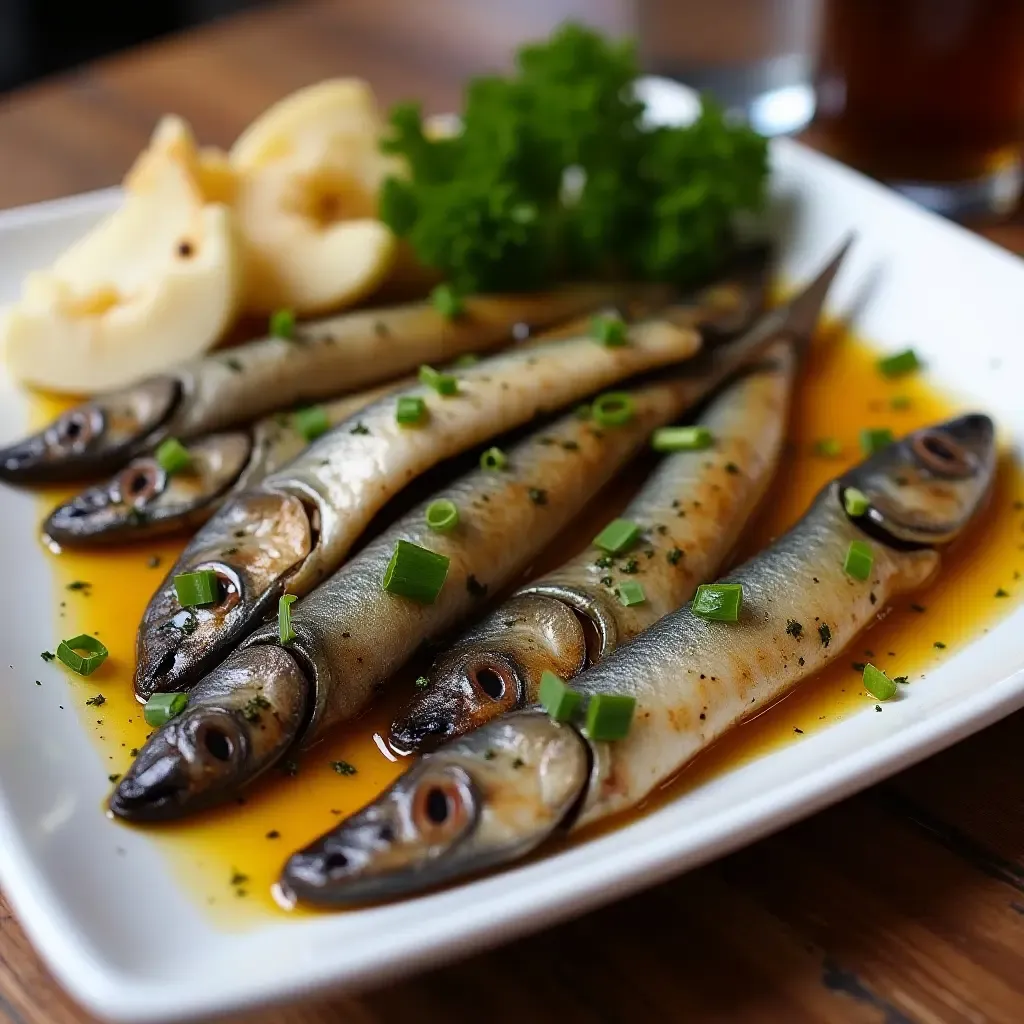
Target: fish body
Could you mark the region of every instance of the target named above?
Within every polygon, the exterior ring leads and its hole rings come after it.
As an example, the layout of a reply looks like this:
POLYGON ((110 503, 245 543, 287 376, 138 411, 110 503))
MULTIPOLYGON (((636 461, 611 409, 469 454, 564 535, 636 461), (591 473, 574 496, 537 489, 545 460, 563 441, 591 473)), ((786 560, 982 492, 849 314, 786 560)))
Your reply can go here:
POLYGON ((336 905, 409 893, 523 856, 557 832, 586 825, 636 806, 730 728, 778 700, 843 652, 894 598, 920 587, 939 570, 942 546, 958 538, 988 498, 995 467, 994 425, 986 415, 972 414, 909 435, 828 485, 794 529, 722 581, 742 587, 742 608, 737 622, 707 621, 688 605, 666 616, 572 682, 584 702, 612 694, 636 698, 632 726, 625 738, 613 744, 589 738, 579 719, 556 723, 536 709, 501 717, 429 754, 366 808, 291 858, 282 874, 282 890, 304 903, 336 905), (854 579, 843 567, 851 541, 870 544, 874 562, 866 580, 854 579), (850 487, 865 493, 869 504, 864 514, 847 514, 844 497, 850 487), (408 813, 411 807, 433 808, 425 821, 408 813), (546 751, 558 750, 562 763, 553 766, 546 751))

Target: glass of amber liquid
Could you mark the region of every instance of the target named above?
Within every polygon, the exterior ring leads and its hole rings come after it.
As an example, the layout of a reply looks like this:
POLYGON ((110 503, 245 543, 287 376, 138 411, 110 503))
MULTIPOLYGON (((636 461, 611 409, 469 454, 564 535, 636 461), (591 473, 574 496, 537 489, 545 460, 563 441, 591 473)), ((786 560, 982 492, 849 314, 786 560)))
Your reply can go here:
POLYGON ((819 61, 816 77, 817 108, 814 141, 837 158, 893 186, 932 210, 957 219, 1009 212, 1020 199, 1022 180, 1021 142, 1024 137, 1024 0, 824 0, 819 61))

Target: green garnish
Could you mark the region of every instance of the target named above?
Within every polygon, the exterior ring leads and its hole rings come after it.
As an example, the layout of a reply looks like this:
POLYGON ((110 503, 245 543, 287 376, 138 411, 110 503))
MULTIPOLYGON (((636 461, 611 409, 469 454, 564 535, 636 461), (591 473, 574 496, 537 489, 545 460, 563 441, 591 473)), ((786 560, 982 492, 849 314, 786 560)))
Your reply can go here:
POLYGON ((575 407, 574 412, 575 417, 582 421, 590 420, 592 413, 590 403, 584 403, 575 407))
POLYGON ((155 459, 164 472, 169 476, 188 469, 191 463, 191 457, 187 448, 176 438, 165 439, 157 448, 155 452, 155 459))
POLYGON ((98 707, 104 705, 106 702, 106 697, 101 693, 89 698, 84 702, 88 706, 93 706, 98 707))
POLYGON ((889 699, 897 693, 897 685, 895 681, 890 679, 880 670, 871 664, 866 664, 863 669, 863 684, 868 693, 877 699, 884 701, 889 699))
POLYGON ((450 561, 448 557, 404 540, 398 540, 393 554, 385 571, 382 583, 383 589, 390 593, 411 599, 423 604, 432 604, 440 593, 448 572, 450 561))
POLYGON ((48 663, 56 660, 56 656, 53 652, 47 651, 43 651, 40 655, 43 661, 48 663))
POLYGON ((83 592, 86 597, 90 595, 84 592, 90 591, 92 584, 88 581, 76 580, 67 584, 65 588, 69 591, 76 592, 83 592))
POLYGON ((820 438, 814 444, 814 451, 817 455, 828 458, 838 458, 842 453, 842 445, 836 438, 820 438))
POLYGON ((260 721, 262 711, 270 709, 272 705, 263 695, 257 694, 245 703, 242 709, 242 715, 246 720, 254 723, 260 721))
POLYGON ((666 553, 666 558, 669 564, 676 565, 680 561, 684 554, 683 550, 677 547, 674 547, 666 553))
POLYGON ((620 316, 614 315, 599 315, 592 318, 590 322, 590 333, 592 337, 606 347, 621 347, 627 345, 627 337, 626 324, 620 316))
POLYGON ((425 517, 428 527, 435 532, 448 533, 455 529, 459 521, 459 514, 457 506, 451 501, 447 499, 438 499, 431 502, 427 507, 425 517))
POLYGON ((351 776, 356 774, 357 770, 355 766, 348 762, 343 760, 339 760, 330 762, 331 767, 337 774, 345 776, 351 776))
POLYGON ((426 420, 428 413, 424 398, 417 396, 401 396, 397 399, 395 416, 397 423, 403 426, 419 426, 426 420))
POLYGON ((433 289, 430 295, 430 301, 442 316, 449 320, 453 320, 459 317, 464 311, 462 299, 452 286, 448 284, 440 284, 433 289))
POLYGON ((507 457, 501 449, 496 447, 492 447, 482 452, 480 460, 480 468, 487 471, 499 471, 505 469, 508 463, 507 457))
POLYGON ((636 701, 632 696, 608 694, 594 694, 589 700, 586 713, 585 732, 590 739, 597 741, 614 741, 624 739, 629 733, 635 709, 636 701))
POLYGON ((712 432, 705 426, 678 426, 662 428, 655 431, 651 439, 651 445, 654 450, 660 452, 672 452, 692 450, 701 450, 710 447, 713 442, 712 432))
POLYGON ((640 526, 632 521, 620 518, 612 521, 600 531, 593 541, 594 545, 611 554, 618 554, 624 551, 636 541, 640 534, 640 526))
POLYGON ((823 647, 827 648, 829 645, 832 637, 831 630, 827 623, 819 623, 818 630, 821 643, 823 647))
POLYGON ((275 310, 271 315, 269 321, 269 331, 271 336, 287 340, 292 340, 295 332, 296 320, 294 311, 286 308, 275 310))
POLYGON ((458 380, 454 375, 441 372, 428 365, 421 365, 418 374, 419 381, 426 386, 430 387, 443 396, 448 397, 458 394, 458 380))
POLYGON ((626 392, 607 392, 595 398, 591 406, 591 414, 593 419, 599 426, 606 427, 623 425, 631 421, 635 414, 635 404, 631 395, 626 392))
POLYGON ((453 361, 452 366, 456 368, 467 368, 474 365, 479 362, 479 356, 473 353, 465 353, 460 355, 453 361))
POLYGON ((880 358, 876 364, 879 371, 885 376, 890 378, 904 375, 915 371, 921 367, 921 363, 913 349, 907 349, 895 354, 880 358))
POLYGON ((616 589, 616 593, 622 605, 627 607, 642 604, 646 601, 646 596, 641 584, 634 581, 623 581, 616 589))
POLYGON ((154 694, 148 699, 144 707, 144 719, 147 725, 154 727, 161 727, 184 710, 188 701, 188 694, 181 692, 166 692, 154 694))
POLYGON ((416 679, 414 684, 417 689, 425 689, 429 687, 430 681, 428 677, 420 675, 416 679))
POLYGON ((999 598, 1005 598, 1009 597, 1009 593, 1004 588, 1000 587, 995 591, 994 597, 999 598))
POLYGON ((582 702, 582 695, 570 689, 560 677, 548 670, 543 670, 538 693, 538 700, 549 716, 555 721, 566 721, 573 717, 582 702))
POLYGON ((219 586, 216 572, 212 570, 199 570, 194 572, 179 574, 173 577, 173 583, 179 603, 183 608, 203 606, 215 603, 218 598, 219 586))
POLYGON ((912 403, 910 397, 905 395, 898 395, 892 397, 890 400, 890 408, 894 410, 905 410, 910 408, 912 403))
POLYGON ((932 646, 937 649, 945 649, 947 645, 941 641, 935 641, 932 646))
POLYGON ((799 621, 791 619, 787 620, 786 633, 795 638, 799 638, 802 634, 803 630, 803 626, 799 621))
POLYGON ((845 510, 847 514, 853 517, 858 517, 864 515, 870 507, 870 501, 866 494, 858 489, 853 487, 846 487, 843 493, 843 501, 845 510))
POLYGON ((871 546, 862 540, 854 540, 849 543, 844 562, 844 571, 850 576, 858 580, 865 581, 870 577, 874 556, 871 546))
POLYGON ((298 636, 292 626, 291 617, 291 607, 298 599, 297 595, 291 594, 284 594, 279 598, 278 615, 279 639, 282 645, 289 643, 298 636))
POLYGON ((693 614, 708 620, 726 622, 734 622, 738 621, 742 605, 742 584, 705 584, 699 586, 690 607, 693 614))
POLYGON ((865 428, 860 433, 860 445, 864 455, 869 456, 890 445, 895 439, 892 431, 888 428, 865 428))
POLYGON ((380 199, 380 218, 400 237, 408 239, 420 262, 440 272, 460 293, 526 291, 564 279, 593 277, 613 266, 622 278, 668 281, 679 286, 708 274, 728 250, 736 214, 761 208, 766 193, 767 151, 765 139, 727 119, 719 105, 704 97, 701 115, 687 127, 649 127, 641 121, 645 110, 632 88, 640 72, 633 44, 608 41, 581 25, 567 24, 546 42, 521 48, 513 76, 480 78, 469 84, 462 113, 462 131, 450 137, 428 138, 418 104, 404 104, 392 109, 385 151, 401 157, 408 173, 385 180, 380 199), (582 188, 564 188, 565 171, 579 167, 582 188))
POLYGON ((311 442, 329 430, 330 424, 325 410, 322 406, 316 405, 297 410, 293 415, 293 425, 305 440, 311 442))

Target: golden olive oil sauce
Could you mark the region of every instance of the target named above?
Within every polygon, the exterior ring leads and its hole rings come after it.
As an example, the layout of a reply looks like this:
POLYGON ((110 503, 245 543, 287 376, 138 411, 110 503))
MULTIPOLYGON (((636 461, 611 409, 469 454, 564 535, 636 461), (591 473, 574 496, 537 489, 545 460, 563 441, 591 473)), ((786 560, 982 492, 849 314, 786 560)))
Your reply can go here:
MULTIPOLYGON (((1000 462, 992 500, 966 538, 944 558, 942 573, 932 586, 900 602, 827 669, 778 704, 732 732, 696 760, 653 800, 655 804, 853 713, 871 710, 877 702, 864 692, 855 663, 870 661, 891 676, 908 675, 911 686, 927 685, 927 672, 1012 608, 1024 592, 1024 473, 1005 456, 1000 462)), ((418 665, 394 679, 384 700, 347 729, 267 775, 229 805, 186 822, 146 827, 146 833, 166 851, 170 866, 198 901, 211 907, 217 924, 237 928, 276 911, 270 891, 286 856, 371 800, 404 769, 383 742, 392 715, 413 691, 418 665)), ((825 337, 810 355, 795 396, 788 446, 781 470, 752 530, 747 531, 737 562, 757 552, 797 521, 821 486, 861 458, 858 433, 865 427, 890 427, 897 436, 952 415, 955 406, 929 386, 921 374, 889 380, 876 369, 876 352, 850 338, 825 337), (838 440, 842 454, 826 458, 815 450, 822 439, 838 440)), ((54 643, 82 632, 97 635, 110 650, 110 658, 94 675, 83 679, 68 672, 68 697, 103 754, 103 770, 115 782, 149 732, 132 689, 135 636, 145 605, 183 545, 179 541, 147 543, 116 551, 49 554, 58 602, 54 643)), ((531 577, 564 561, 570 542, 578 550, 624 505, 643 474, 636 468, 604 493, 528 573, 531 577)), ((60 411, 60 403, 38 398, 32 419, 43 423, 60 411)), ((45 512, 65 495, 49 491, 45 496, 45 512)))

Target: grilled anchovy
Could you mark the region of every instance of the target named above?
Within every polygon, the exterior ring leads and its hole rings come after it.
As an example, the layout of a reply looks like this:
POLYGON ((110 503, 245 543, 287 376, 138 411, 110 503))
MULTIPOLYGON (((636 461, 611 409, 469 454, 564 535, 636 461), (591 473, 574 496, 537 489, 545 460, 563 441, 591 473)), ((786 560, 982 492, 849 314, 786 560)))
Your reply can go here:
POLYGON ((532 709, 501 717, 427 755, 370 805, 291 858, 283 871, 282 890, 310 904, 339 905, 403 895, 520 858, 556 834, 634 807, 728 729, 779 699, 836 657, 896 597, 920 586, 940 568, 942 548, 967 528, 989 493, 995 465, 994 427, 989 417, 975 413, 915 433, 891 445, 826 487, 800 522, 777 543, 726 578, 743 588, 742 614, 736 623, 706 621, 686 606, 670 614, 574 680, 574 687, 587 701, 604 694, 633 695, 637 705, 627 738, 615 744, 590 740, 576 723, 559 723, 532 709), (844 558, 852 540, 870 543, 875 556, 869 578, 861 582, 844 573, 844 558), (844 493, 852 486, 868 496, 869 510, 854 518, 845 511, 844 493))
POLYGON ((414 369, 419 363, 443 361, 464 353, 493 347, 510 338, 517 323, 539 327, 572 317, 603 304, 627 301, 639 293, 634 289, 594 284, 530 295, 467 298, 463 315, 450 322, 426 301, 348 314, 297 325, 294 341, 271 337, 212 354, 124 389, 104 394, 66 412, 40 432, 0 450, 0 478, 12 483, 29 484, 87 479, 111 474, 137 455, 149 451, 169 436, 185 440, 244 424, 273 411, 367 387, 414 369))
POLYGON ((392 724, 390 742, 399 751, 424 751, 468 731, 501 714, 536 703, 543 671, 550 671, 567 681, 689 599, 699 583, 713 579, 760 501, 774 473, 783 442, 795 361, 793 346, 783 341, 769 351, 770 364, 758 367, 723 391, 698 421, 711 431, 715 446, 706 450, 680 452, 667 457, 621 515, 642 529, 642 542, 616 559, 590 547, 544 577, 524 587, 440 656, 429 675, 429 684, 392 724), (614 589, 627 580, 643 587, 643 603, 624 605, 614 589))

